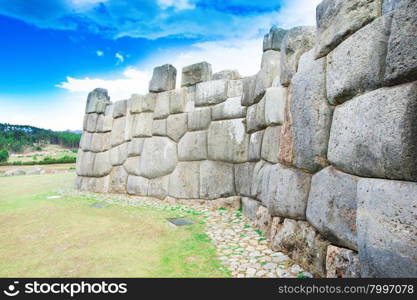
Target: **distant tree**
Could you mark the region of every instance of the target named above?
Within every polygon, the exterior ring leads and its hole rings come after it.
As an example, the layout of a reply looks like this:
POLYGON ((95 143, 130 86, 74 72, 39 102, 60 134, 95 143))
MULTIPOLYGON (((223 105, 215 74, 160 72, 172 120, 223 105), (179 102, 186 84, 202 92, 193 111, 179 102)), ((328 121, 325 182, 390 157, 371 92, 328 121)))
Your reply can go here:
POLYGON ((0 149, 0 162, 7 162, 8 158, 9 158, 9 154, 7 150, 6 149, 2 149, 1 151, 0 149))

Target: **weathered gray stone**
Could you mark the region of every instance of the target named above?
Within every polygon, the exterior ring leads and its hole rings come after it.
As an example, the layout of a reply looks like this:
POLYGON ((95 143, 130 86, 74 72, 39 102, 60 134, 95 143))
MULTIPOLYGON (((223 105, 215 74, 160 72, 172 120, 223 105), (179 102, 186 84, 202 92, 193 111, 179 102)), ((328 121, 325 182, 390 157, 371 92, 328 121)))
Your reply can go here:
POLYGON ((81 149, 84 151, 91 151, 91 144, 92 138, 94 134, 95 133, 91 133, 84 131, 81 137, 79 147, 80 145, 80 149, 81 149))
POLYGON ((262 58, 261 69, 256 76, 255 83, 255 88, 253 94, 255 104, 264 96, 266 89, 272 86, 272 83, 275 77, 280 74, 280 51, 269 50, 264 52, 262 58))
POLYGON ((209 206, 211 210, 217 210, 222 208, 232 210, 239 210, 241 207, 241 197, 239 196, 232 196, 230 197, 224 198, 220 198, 209 201, 209 206))
POLYGON ((242 197, 242 201, 243 215, 244 215, 250 219, 253 220, 257 219, 256 218, 256 214, 261 204, 260 202, 250 198, 246 197, 242 197))
POLYGON ((219 80, 223 79, 230 80, 237 80, 241 78, 240 74, 239 74, 238 70, 224 70, 217 72, 212 75, 212 80, 219 80))
POLYGON ((287 106, 290 117, 286 119, 281 136, 280 153, 280 161, 284 161, 288 165, 292 165, 313 173, 328 165, 327 158, 327 151, 333 110, 328 104, 326 97, 325 78, 325 59, 313 60, 313 50, 303 54, 300 60, 300 68, 293 78, 290 88, 290 95, 287 99, 287 106), (285 153, 285 159, 282 159, 281 153, 285 153))
POLYGON ((299 60, 302 54, 310 50, 314 46, 316 37, 315 28, 313 27, 301 26, 303 27, 295 27, 289 30, 284 37, 281 47, 280 76, 280 83, 284 86, 288 86, 293 76, 297 71, 299 63, 299 60))
POLYGON ((112 165, 122 165, 126 160, 128 156, 128 154, 127 150, 128 146, 127 143, 125 143, 110 149, 110 160, 112 165))
POLYGON ((253 173, 253 176, 251 190, 251 198, 261 200, 262 186, 262 184, 264 180, 265 171, 269 172, 270 164, 265 162, 266 161, 260 161, 256 163, 253 173))
POLYGON ((250 196, 251 194, 251 189, 253 174, 256 163, 252 162, 250 162, 246 163, 238 164, 234 165, 234 180, 237 194, 243 196, 250 196))
POLYGON ((109 150, 111 147, 110 143, 110 139, 111 133, 109 132, 107 133, 96 133, 92 134, 91 141, 90 150, 94 152, 101 152, 109 150))
POLYGON ((397 8, 394 12, 390 37, 388 45, 388 51, 386 59, 385 82, 390 85, 413 81, 417 80, 417 26, 417 2, 414 0, 403 0, 398 3, 397 8))
POLYGON ((124 163, 123 165, 126 171, 129 175, 134 175, 139 176, 141 175, 140 170, 140 159, 142 159, 138 156, 133 156, 135 157, 128 157, 124 163))
POLYGON ((244 162, 248 160, 249 135, 245 131, 245 127, 243 123, 243 119, 234 119, 232 120, 227 120, 211 122, 208 132, 208 155, 209 159, 229 162, 238 163, 244 162))
POLYGON ((106 152, 97 153, 95 156, 93 170, 94 177, 101 177, 105 176, 109 174, 112 168, 112 165, 110 161, 110 156, 109 151, 104 151, 106 152))
POLYGON ((144 95, 133 94, 130 99, 128 104, 129 108, 129 110, 132 114, 146 112, 152 112, 155 110, 156 100, 158 94, 154 93, 148 93, 147 95, 143 96, 144 95))
POLYGON ((281 49, 281 44, 284 37, 287 31, 281 28, 275 27, 277 26, 272 26, 268 34, 265 35, 263 41, 263 51, 273 50, 280 51, 281 49))
POLYGON ((256 112, 257 104, 253 104, 247 108, 247 112, 245 121, 246 123, 246 132, 251 133, 257 130, 259 130, 256 125, 256 112))
POLYGON ((167 119, 162 119, 158 120, 153 120, 153 125, 152 134, 156 136, 166 136, 167 134, 167 119))
POLYGON ((207 107, 209 108, 198 108, 192 112, 191 111, 188 115, 188 130, 190 131, 199 130, 203 130, 208 129, 209 125, 211 121, 211 108, 207 107))
POLYGON ((252 76, 246 77, 242 79, 242 91, 243 93, 241 102, 242 106, 250 106, 254 104, 255 103, 254 98, 254 93, 256 81, 256 74, 252 76))
POLYGON ((170 99, 170 113, 172 114, 188 112, 192 111, 194 107, 194 104, 192 100, 188 95, 188 88, 181 88, 175 90, 171 92, 170 99))
POLYGON ((214 120, 231 119, 238 118, 242 118, 246 116, 246 107, 242 106, 241 105, 241 97, 235 97, 233 98, 229 98, 224 102, 216 105, 212 107, 212 119, 214 120))
POLYGON ((42 168, 38 166, 36 166, 32 168, 31 169, 26 171, 26 175, 38 175, 46 173, 44 172, 46 171, 42 168))
POLYGON ((397 8, 399 4, 402 0, 382 0, 383 4, 382 5, 382 14, 384 15, 388 14, 393 11, 397 8))
POLYGON ((282 127, 278 126, 267 127, 263 135, 262 142, 261 158, 269 162, 274 163, 278 163, 278 153, 280 141, 280 136, 281 128, 282 127))
POLYGON ((93 170, 95 157, 95 153, 91 152, 86 152, 81 149, 79 149, 77 154, 77 158, 76 171, 77 175, 82 176, 93 176, 93 170))
POLYGON ((376 89, 382 86, 385 66, 385 60, 392 17, 388 15, 379 18, 356 32, 342 43, 327 56, 327 71, 326 75, 327 97, 329 101, 332 105, 340 104, 359 94, 376 89))
POLYGON ((174 170, 178 160, 177 153, 176 144, 167 137, 158 137, 156 136, 150 139, 145 139, 142 153, 140 163, 140 172, 143 177, 150 178, 154 178, 167 175, 171 173, 174 170))
POLYGON ((175 87, 177 71, 175 67, 169 64, 164 65, 153 68, 153 75, 151 80, 149 84, 149 91, 152 92, 162 92, 175 89, 175 87))
POLYGON ((86 114, 84 118, 84 127, 83 125, 84 131, 92 132, 96 132, 97 122, 98 118, 98 114, 94 113, 90 113, 92 114, 86 114))
POLYGON ((110 132, 112 129, 113 123, 113 119, 112 115, 103 114, 99 114, 97 119, 96 130, 97 132, 102 133, 110 132))
POLYGON ((227 97, 230 98, 238 97, 238 96, 242 97, 243 93, 243 80, 230 80, 228 83, 227 97))
POLYGON ((307 220, 311 224, 327 239, 338 245, 357 250, 356 212, 357 208, 356 191, 359 178, 339 171, 330 166, 313 175, 311 183, 311 189, 309 194, 306 214, 307 220))
POLYGON ((358 245, 362 277, 406 277, 413 278, 417 276, 417 227, 416 223, 417 215, 417 183, 375 179, 360 179, 358 183, 357 195, 358 203, 357 220, 356 224, 358 228, 358 245))
POLYGON ((329 245, 327 249, 326 264, 326 278, 360 278, 360 265, 359 258, 357 253, 349 249, 341 248, 331 245, 329 245))
POLYGON ((105 177, 95 178, 95 183, 93 191, 97 193, 108 193, 109 191, 110 180, 110 176, 103 176, 105 177))
POLYGON ((111 146, 116 146, 121 144, 125 142, 126 138, 125 133, 127 125, 127 117, 123 117, 115 119, 114 118, 112 133, 111 131, 110 143, 111 141, 111 146))
POLYGON ((326 256, 329 243, 323 239, 319 233, 317 233, 311 225, 304 221, 298 221, 290 219, 281 219, 282 223, 276 224, 276 228, 274 229, 275 235, 271 239, 272 250, 277 251, 281 251, 289 254, 289 256, 303 267, 311 272, 320 276, 325 276, 326 272, 326 256))
POLYGON ((255 224, 256 228, 260 230, 265 237, 269 237, 270 236, 272 221, 272 217, 269 212, 267 208, 263 206, 259 206, 259 207, 256 213, 256 217, 255 224))
POLYGON ((101 88, 97 88, 88 94, 88 96, 86 106, 86 111, 85 109, 86 114, 93 113, 104 113, 106 109, 106 106, 110 104, 110 98, 106 89, 101 88))
POLYGON ((284 117, 285 107, 287 96, 287 88, 281 86, 279 87, 272 87, 267 89, 265 95, 265 119, 267 126, 274 125, 280 125, 284 123, 284 117))
POLYGON ((127 185, 127 193, 135 195, 146 196, 148 193, 149 179, 143 177, 130 175, 128 176, 127 185))
POLYGON ((154 113, 153 115, 154 119, 163 119, 168 117, 170 113, 170 101, 171 95, 174 91, 168 91, 166 92, 162 92, 157 94, 156 99, 154 113))
POLYGON ((211 64, 210 64, 206 62, 202 62, 187 66, 182 69, 181 87, 194 85, 198 83, 211 80, 212 75, 212 71, 211 64))
POLYGON ((256 132, 251 134, 250 137, 248 155, 248 160, 251 161, 257 161, 261 159, 261 153, 262 143, 264 132, 265 131, 258 131, 256 132))
POLYGON ((167 120, 167 136, 174 140, 174 141, 178 142, 182 136, 186 133, 187 129, 187 113, 182 113, 184 114, 180 114, 170 115, 167 120))
POLYGON ((153 128, 153 113, 151 112, 145 112, 143 113, 137 114, 130 116, 133 118, 132 129, 132 137, 136 138, 137 137, 150 137, 152 136, 153 128))
POLYGON ((125 194, 126 192, 128 175, 123 166, 117 166, 112 169, 112 170, 110 174, 109 191, 111 193, 118 193, 125 194))
POLYGON ((148 191, 147 195, 151 197, 154 197, 160 199, 164 199, 168 195, 169 181, 170 176, 168 175, 166 176, 160 177, 152 179, 149 180, 148 191))
POLYGON ((381 0, 359 0, 355 1, 335 0, 324 0, 317 6, 316 11, 317 33, 317 41, 315 53, 315 58, 323 57, 335 48, 345 39, 380 15, 381 9, 381 0))
POLYGON ((361 176, 417 181, 417 171, 416 164, 417 158, 416 135, 417 125, 415 116, 417 112, 417 83, 411 83, 390 88, 382 88, 355 98, 337 107, 334 114, 329 143, 328 159, 336 168, 345 172, 361 176))
POLYGON ((265 116, 265 98, 262 98, 258 103, 248 107, 246 117, 246 129, 248 133, 249 133, 263 129, 267 127, 265 116))
POLYGON ((297 169, 291 168, 278 164, 272 166, 269 168, 264 168, 261 190, 261 198, 262 204, 268 207, 271 214, 274 216, 286 217, 294 219, 305 220, 305 216, 311 180, 311 175, 303 172, 297 169))
POLYGON ((233 164, 211 161, 202 161, 200 164, 200 198, 210 199, 214 199, 218 198, 231 196, 235 194, 233 168, 233 164))
POLYGON ((198 106, 205 106, 220 103, 227 99, 227 86, 228 80, 216 80, 214 81, 210 81, 204 82, 197 84, 196 88, 196 92, 195 105, 198 106))
POLYGON ((4 173, 5 178, 6 177, 15 176, 26 175, 26 171, 22 169, 11 169, 13 170, 9 170, 4 173))
POLYGON ((128 142, 128 155, 129 157, 134 156, 140 156, 142 152, 144 140, 144 138, 135 138, 128 142))
POLYGON ((207 159, 207 131, 196 131, 194 132, 187 132, 181 139, 178 144, 178 157, 180 161, 189 161, 202 160, 207 159))
POLYGON ((169 196, 177 198, 185 198, 189 199, 192 198, 196 199, 199 198, 199 191, 200 183, 199 185, 200 175, 200 162, 179 162, 174 170, 171 174, 169 178, 169 196))
POLYGON ((118 101, 113 104, 113 118, 117 118, 121 117, 126 116, 127 110, 127 100, 120 100, 122 101, 118 101))

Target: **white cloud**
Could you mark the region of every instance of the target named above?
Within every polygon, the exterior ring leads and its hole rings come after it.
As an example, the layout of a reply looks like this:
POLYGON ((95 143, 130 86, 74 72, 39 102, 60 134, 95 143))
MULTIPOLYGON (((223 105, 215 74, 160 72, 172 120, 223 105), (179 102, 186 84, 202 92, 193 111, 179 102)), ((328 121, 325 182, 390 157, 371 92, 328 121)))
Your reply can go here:
POLYGON ((189 3, 189 0, 157 0, 158 5, 163 9, 170 8, 168 7, 173 7, 177 10, 194 9, 196 5, 189 3))
POLYGON ((123 63, 124 61, 124 56, 121 54, 117 52, 115 55, 116 59, 118 60, 117 64, 123 63))
POLYGON ((97 56, 101 57, 102 56, 104 55, 104 52, 100 50, 97 50, 96 52, 97 56))
POLYGON ((281 9, 277 12, 276 19, 276 25, 283 28, 288 29, 297 26, 316 26, 316 6, 323 0, 284 0, 281 9))

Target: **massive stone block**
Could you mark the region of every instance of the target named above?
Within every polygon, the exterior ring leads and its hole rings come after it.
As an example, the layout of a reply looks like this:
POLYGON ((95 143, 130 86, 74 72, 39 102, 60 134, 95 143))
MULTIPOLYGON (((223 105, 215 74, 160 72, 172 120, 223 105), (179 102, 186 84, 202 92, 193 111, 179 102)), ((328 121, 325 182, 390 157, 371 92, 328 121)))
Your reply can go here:
POLYGON ((297 71, 299 63, 299 59, 303 53, 307 52, 314 46, 316 35, 314 27, 305 27, 295 27, 289 30, 284 37, 281 48, 280 69, 280 83, 284 86, 288 86, 293 76, 297 71))
POLYGON ((223 79, 230 80, 237 80, 241 78, 241 77, 238 70, 223 70, 218 72, 217 72, 212 75, 212 80, 219 80, 223 79))
POLYGON ((140 163, 140 171, 142 176, 148 178, 154 178, 170 174, 174 170, 178 160, 177 153, 176 144, 167 137, 158 137, 156 136, 150 139, 145 139, 142 153, 140 163))
POLYGON ((261 161, 257 162, 253 171, 253 175, 251 189, 251 198, 261 200, 262 186, 264 179, 264 177, 265 173, 269 172, 269 170, 271 166, 271 164, 267 163, 266 162, 261 160, 261 161))
POLYGON ((242 211, 245 216, 252 220, 255 220, 256 218, 256 214, 261 204, 260 202, 250 198, 246 197, 242 197, 242 211))
POLYGON ((139 176, 141 175, 140 168, 140 159, 142 159, 138 156, 133 156, 135 157, 128 157, 124 163, 123 165, 126 171, 129 175, 134 175, 139 176))
POLYGON ((254 100, 255 103, 259 101, 264 95, 267 88, 271 87, 274 79, 279 74, 280 68, 280 52, 272 50, 269 50, 262 54, 264 55, 262 57, 261 69, 256 76, 255 82, 255 86, 253 94, 254 100))
POLYGON ((227 99, 227 80, 217 80, 213 81, 204 82, 197 84, 196 91, 195 106, 205 106, 220 103, 227 99))
POLYGON ((387 14, 391 12, 397 8, 399 4, 402 0, 382 0, 382 13, 383 15, 387 14))
POLYGON ((326 97, 325 80, 325 59, 313 60, 313 51, 311 50, 300 57, 300 69, 293 78, 290 88, 290 94, 287 100, 287 110, 288 115, 282 130, 280 148, 280 160, 286 164, 295 166, 313 173, 319 170, 327 165, 327 149, 332 119, 332 109, 328 104, 326 97))
POLYGON ((389 88, 382 88, 355 98, 339 106, 335 110, 330 136, 328 155, 328 159, 336 168, 345 172, 362 176, 417 181, 417 170, 416 165, 417 157, 416 136, 417 124, 416 120, 417 108, 417 83, 412 83, 389 88))
POLYGON ((236 191, 237 194, 243 196, 250 196, 251 194, 251 188, 253 176, 253 174, 256 163, 252 162, 248 162, 246 163, 238 164, 234 165, 234 179, 236 191))
POLYGON ((256 161, 260 160, 261 156, 262 141, 263 139, 264 131, 258 131, 256 132, 251 134, 250 137, 248 155, 248 160, 251 161, 256 161))
POLYGON ((85 114, 94 113, 104 113, 106 109, 107 105, 111 104, 110 99, 110 98, 106 89, 101 88, 97 88, 88 94, 88 95, 85 112, 87 113, 85 114))
POLYGON ((143 147, 144 139, 145 138, 135 138, 128 142, 128 156, 137 156, 141 155, 143 147))
POLYGON ((359 179, 357 194, 358 200, 357 222, 358 232, 358 243, 362 277, 410 277, 412 278, 417 276, 417 227, 416 223, 417 215, 417 183, 375 179, 359 179))
POLYGON ((274 125, 279 125, 283 124, 284 120, 285 107, 287 96, 287 88, 281 86, 279 87, 272 87, 267 89, 265 95, 265 119, 267 126, 274 125))
POLYGON ((200 164, 200 198, 210 199, 214 199, 218 198, 231 196, 235 194, 233 168, 233 164, 211 161, 202 161, 200 164))
POLYGON ((279 164, 276 164, 266 169, 263 173, 261 192, 261 198, 263 205, 267 206, 270 212, 273 216, 286 217, 296 219, 304 220, 305 216, 311 180, 311 175, 294 168, 289 168, 279 164))
POLYGON ((111 146, 110 145, 110 138, 111 134, 109 133, 93 133, 95 134, 91 134, 91 142, 89 150, 93 151, 94 152, 101 152, 109 150, 111 146))
POLYGON ((126 138, 125 134, 127 125, 127 117, 123 117, 115 119, 114 118, 112 133, 111 131, 110 143, 111 141, 111 146, 116 146, 121 144, 125 142, 126 138))
POLYGON ((181 139, 178 144, 178 157, 180 161, 189 161, 202 160, 207 159, 207 131, 196 131, 194 132, 187 132, 181 139))
POLYGON ((155 110, 156 100, 158 94, 154 93, 148 93, 147 95, 143 96, 144 95, 133 94, 129 100, 128 104, 130 113, 134 114, 137 113, 148 112, 152 112, 155 110))
POLYGON ((186 133, 187 129, 187 113, 184 113, 180 114, 170 115, 167 120, 167 136, 174 140, 174 141, 178 142, 181 137, 186 133))
POLYGON ((249 133, 263 129, 267 127, 267 125, 265 115, 265 98, 264 96, 258 103, 248 107, 246 117, 246 129, 248 133, 249 133))
POLYGON ((211 122, 208 132, 208 155, 209 159, 236 163, 244 162, 248 160, 248 155, 249 135, 245 131, 245 127, 243 123, 243 119, 235 119, 233 120, 227 120, 211 122))
POLYGON ((317 33, 317 43, 315 52, 315 56, 317 59, 326 55, 335 48, 345 39, 353 33, 364 26, 369 23, 380 15, 381 7, 381 0, 358 0, 354 1, 336 0, 324 0, 317 6, 316 11, 317 33))
POLYGON ((326 256, 329 243, 321 237, 321 235, 307 222, 281 218, 280 222, 274 222, 275 227, 271 230, 276 234, 271 237, 271 246, 274 251, 282 251, 289 254, 290 257, 296 261, 306 269, 320 276, 325 276, 326 272, 326 256))
POLYGON ((177 71, 175 67, 169 64, 164 65, 153 68, 153 75, 151 80, 149 84, 149 91, 152 92, 161 92, 170 90, 175 89, 175 87, 177 71))
POLYGON ((279 126, 274 126, 266 128, 264 135, 263 133, 262 146, 261 155, 262 159, 272 163, 278 163, 278 153, 280 141, 280 137, 281 127, 279 126))
POLYGON ((94 176, 93 171, 95 156, 96 154, 92 152, 86 152, 81 149, 79 149, 77 154, 77 158, 76 171, 77 175, 82 176, 94 176))
POLYGON ((188 130, 190 131, 199 130, 203 130, 208 129, 209 125, 211 121, 211 108, 207 107, 209 108, 198 108, 188 114, 188 130))
POLYGON ((330 166, 315 174, 312 178, 306 214, 308 221, 327 239, 338 245, 357 250, 357 240, 356 219, 357 201, 356 197, 357 183, 359 178, 339 171, 330 166))
POLYGON ((170 176, 168 175, 166 176, 160 177, 152 179, 149 180, 148 191, 147 195, 154 198, 163 199, 168 195, 169 184, 169 180, 170 176))
POLYGON ((385 82, 390 85, 417 80, 417 26, 417 2, 414 0, 403 0, 398 2, 397 8, 394 13, 390 38, 388 45, 388 51, 386 59, 385 82))
POLYGON ((123 166, 118 166, 113 168, 109 176, 110 177, 109 190, 110 193, 118 193, 125 194, 127 191, 127 183, 128 175, 123 166))
POLYGON ((163 119, 168 117, 170 113, 170 100, 172 92, 173 91, 169 91, 165 92, 162 92, 157 94, 156 99, 154 112, 153 117, 154 115, 154 119, 163 119))
POLYGON ((255 88, 256 80, 256 74, 252 76, 246 77, 242 79, 242 98, 241 102, 242 106, 250 106, 254 104, 255 104, 254 92, 255 88))
POLYGON ((387 15, 379 18, 358 31, 342 43, 327 56, 327 75, 326 79, 327 93, 327 98, 332 105, 340 104, 358 94, 364 93, 378 88, 382 86, 385 66, 385 60, 391 23, 391 16, 387 15))
POLYGON ((112 163, 111 165, 109 151, 104 151, 106 152, 97 153, 95 156, 93 169, 93 173, 95 177, 101 177, 105 176, 109 174, 112 168, 112 163))
POLYGON ((241 80, 230 80, 228 83, 227 97, 230 98, 238 97, 238 96, 242 97, 243 93, 243 80, 239 79, 241 80))
POLYGON ((96 132, 98 117, 99 115, 95 113, 90 113, 92 114, 86 114, 84 117, 83 127, 84 131, 92 132, 96 132))
POLYGON ((341 248, 331 245, 329 245, 327 249, 326 264, 326 278, 360 278, 360 265, 359 258, 357 253, 349 249, 341 248))
POLYGON ((273 50, 280 51, 281 49, 281 44, 284 37, 287 31, 281 28, 275 27, 277 26, 272 26, 268 34, 265 35, 263 41, 263 51, 273 50))
POLYGON ((181 88, 179 89, 173 90, 170 95, 170 113, 172 114, 188 112, 192 111, 194 107, 194 104, 192 100, 188 95, 188 88, 181 88))
POLYGON ((92 138, 94 134, 95 133, 91 133, 84 131, 81 137, 79 147, 80 145, 80 149, 81 149, 84 151, 91 151, 91 146, 92 138))
POLYGON ((211 64, 210 64, 206 62, 203 62, 199 63, 187 66, 182 69, 181 87, 194 85, 198 83, 211 80, 212 75, 212 71, 211 64))
POLYGON ((199 182, 200 178, 200 162, 179 162, 173 172, 169 177, 169 195, 176 198, 184 198, 195 199, 199 198, 199 194, 200 184, 199 182))
POLYGON ((117 118, 121 117, 126 116, 127 110, 127 100, 120 100, 122 101, 118 101, 113 104, 113 118, 117 118))
POLYGON ((153 128, 153 113, 151 112, 145 112, 143 113, 137 114, 130 116, 133 118, 132 123, 132 135, 134 138, 139 137, 150 137, 152 136, 153 128))
POLYGON ((149 179, 142 177, 139 176, 129 175, 127 181, 127 193, 130 194, 142 196, 146 196, 148 193, 149 179))
POLYGON ((166 136, 167 134, 167 119, 162 119, 158 120, 153 120, 152 133, 152 135, 159 136, 166 136))
POLYGON ((122 165, 126 160, 128 156, 128 154, 127 150, 128 146, 127 143, 125 143, 110 149, 110 160, 112 165, 122 165))
POLYGON ((224 102, 216 105, 212 107, 212 119, 215 120, 229 119, 240 118, 244 118, 246 115, 246 107, 242 106, 241 105, 241 98, 240 96, 232 98, 229 98, 224 102))

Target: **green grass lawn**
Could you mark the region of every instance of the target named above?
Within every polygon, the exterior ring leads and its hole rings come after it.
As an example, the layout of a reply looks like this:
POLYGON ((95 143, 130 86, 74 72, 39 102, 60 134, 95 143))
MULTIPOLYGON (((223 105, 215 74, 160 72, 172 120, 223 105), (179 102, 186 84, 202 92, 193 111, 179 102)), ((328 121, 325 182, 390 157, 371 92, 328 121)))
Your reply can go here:
POLYGON ((71 196, 55 199, 45 198, 60 190, 73 188, 75 177, 74 173, 8 177, 0 177, 0 277, 227 277, 231 276, 218 262, 214 247, 204 232, 203 223, 199 216, 191 214, 187 217, 193 218, 197 224, 175 228, 164 219, 179 216, 175 211, 170 212, 142 207, 131 207, 114 205, 98 208, 89 206, 97 201, 92 198, 71 196))

